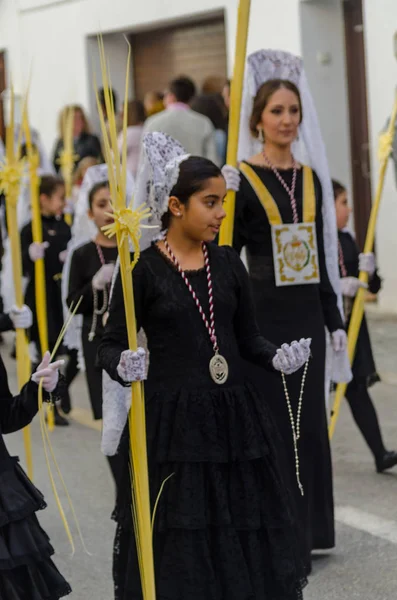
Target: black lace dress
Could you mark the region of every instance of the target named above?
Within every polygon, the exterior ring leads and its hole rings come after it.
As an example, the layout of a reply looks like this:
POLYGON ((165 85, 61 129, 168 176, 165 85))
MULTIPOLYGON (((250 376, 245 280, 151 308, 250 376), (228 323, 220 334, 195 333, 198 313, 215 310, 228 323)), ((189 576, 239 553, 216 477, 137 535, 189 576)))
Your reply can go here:
POLYGON ((38 410, 37 385, 32 382, 26 383, 19 396, 13 397, 8 387, 7 374, 0 356, 0 596, 1 600, 56 600, 68 594, 72 591, 50 558, 54 552, 47 535, 40 525, 35 513, 46 507, 43 496, 32 483, 18 464, 18 457, 10 457, 2 435, 20 430, 31 422, 38 410))
MULTIPOLYGON (((214 291, 216 331, 221 352, 228 361, 230 372, 228 381, 222 386, 215 385, 209 374, 209 364, 213 352, 208 333, 186 285, 172 263, 154 245, 143 253, 133 274, 137 324, 145 330, 150 354, 150 367, 145 389, 147 413, 147 433, 151 502, 153 506, 165 478, 172 474, 160 498, 154 529, 154 548, 157 594, 159 600, 300 600, 305 579, 289 504, 289 498, 281 479, 273 442, 277 435, 267 409, 266 388, 256 391, 250 383, 245 382, 243 357, 269 370, 276 348, 258 334, 246 270, 234 250, 210 245, 209 252, 214 291)), ((125 459, 124 482, 120 489, 115 514, 118 523, 114 552, 115 600, 137 600, 142 598, 131 515, 128 468, 128 440, 125 436, 119 450, 125 459)), ((108 322, 98 353, 100 363, 115 380, 121 352, 128 347, 120 280, 115 288, 108 322)), ((187 273, 204 309, 208 315, 208 290, 205 269, 187 273)))
MULTIPOLYGON (((329 280, 326 266, 323 240, 322 191, 319 179, 315 174, 314 179, 316 199, 316 225, 320 274, 320 284, 275 287, 271 230, 268 218, 256 194, 246 178, 242 176, 240 189, 236 198, 236 215, 234 233, 234 247, 239 253, 244 246, 247 250, 249 271, 253 293, 256 315, 261 333, 277 345, 302 338, 312 338, 312 357, 309 364, 303 399, 301 418, 301 435, 299 443, 300 465, 300 474, 305 493, 303 497, 297 485, 293 440, 290 419, 282 383, 278 374, 266 373, 248 364, 247 370, 257 386, 265 386, 269 393, 269 405, 283 440, 283 450, 281 458, 285 458, 285 472, 296 506, 302 543, 302 552, 309 571, 311 562, 311 549, 326 549, 334 546, 334 512, 331 457, 328 434, 325 399, 325 325, 331 332, 345 327, 337 306, 337 299, 329 280)), ((292 223, 293 219, 290 198, 272 171, 266 168, 251 165, 275 199, 284 223, 292 223)), ((293 413, 297 415, 302 375, 300 371, 289 377, 287 382, 293 413)), ((300 169, 297 174, 296 195, 298 215, 302 222, 303 204, 303 175, 300 169)), ((283 177, 291 189, 293 169, 282 170, 283 177)))

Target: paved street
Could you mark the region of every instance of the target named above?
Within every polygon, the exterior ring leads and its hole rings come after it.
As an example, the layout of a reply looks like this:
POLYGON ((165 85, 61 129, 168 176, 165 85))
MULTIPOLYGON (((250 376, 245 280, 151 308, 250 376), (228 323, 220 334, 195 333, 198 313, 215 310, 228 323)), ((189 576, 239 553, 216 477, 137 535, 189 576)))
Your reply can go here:
MULTIPOLYGON (((369 453, 353 423, 347 408, 344 405, 333 445, 337 515, 337 549, 327 556, 319 555, 314 562, 314 572, 304 600, 397 600, 397 471, 386 475, 377 475, 369 453)), ((114 491, 107 465, 99 450, 100 432, 91 427, 84 380, 80 377, 73 389, 73 397, 76 405, 75 420, 69 428, 57 429, 52 435, 53 445, 74 502, 91 557, 85 554, 76 538, 76 554, 70 559, 67 540, 57 513, 46 470, 38 421, 32 427, 34 453, 35 483, 45 493, 49 506, 40 518, 56 547, 58 565, 69 579, 74 589, 72 598, 78 600, 112 600, 111 567, 111 552, 114 527, 109 518, 113 503, 114 491)), ((384 381, 374 388, 373 392, 388 448, 397 448, 397 320, 381 318, 373 314, 370 321, 379 369, 384 381)), ((14 434, 7 439, 10 451, 23 457, 22 434, 14 434)), ((2 353, 11 374, 16 364, 8 358, 9 348, 3 345, 2 353)), ((16 381, 11 378, 14 390, 16 381)))

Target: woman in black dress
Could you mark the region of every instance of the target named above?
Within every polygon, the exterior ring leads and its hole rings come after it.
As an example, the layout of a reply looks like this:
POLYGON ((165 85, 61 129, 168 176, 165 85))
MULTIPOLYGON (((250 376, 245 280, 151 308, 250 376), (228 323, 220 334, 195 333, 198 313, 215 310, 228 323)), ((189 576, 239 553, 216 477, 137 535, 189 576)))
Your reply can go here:
MULTIPOLYGON (((143 141, 151 161, 150 185, 138 181, 136 204, 148 199, 154 218, 163 215, 164 238, 143 251, 133 274, 137 328, 146 331, 151 366, 145 386, 149 475, 152 509, 165 478, 172 474, 160 497, 154 528, 154 557, 158 600, 292 600, 301 599, 305 576, 295 535, 288 497, 281 478, 274 447, 275 430, 267 409, 267 388, 257 391, 243 376, 243 357, 269 370, 280 369, 291 372, 303 365, 309 356, 310 340, 301 340, 279 350, 259 334, 255 320, 248 278, 244 267, 234 250, 213 245, 225 214, 222 205, 225 194, 225 182, 219 169, 207 159, 183 156, 169 163, 175 153, 181 154, 180 146, 164 134, 148 134, 143 141)), ((132 521, 128 460, 128 436, 122 439, 119 451, 124 461, 124 478, 119 490, 115 518, 118 524, 114 549, 115 599, 136 600, 142 598, 132 521)), ((116 282, 108 320, 98 353, 99 362, 112 378, 125 384, 133 380, 134 354, 128 348, 121 281, 116 282)))
MULTIPOLYGON (((242 175, 237 197, 234 230, 234 247, 239 252, 246 247, 249 275, 253 291, 255 311, 261 333, 278 345, 287 337, 298 339, 309 336, 312 340, 312 354, 302 395, 302 373, 297 373, 288 379, 288 393, 292 408, 292 416, 280 376, 276 373, 265 373, 251 366, 246 367, 256 386, 268 390, 268 401, 283 440, 285 467, 289 487, 294 497, 301 537, 302 553, 309 573, 311 566, 311 549, 328 549, 334 546, 334 512, 331 457, 328 436, 325 397, 325 353, 326 347, 325 326, 331 334, 334 350, 342 353, 346 346, 346 335, 335 292, 329 280, 324 247, 323 195, 321 183, 315 172, 296 161, 292 151, 292 146, 305 115, 302 110, 302 99, 297 85, 290 80, 269 79, 262 83, 256 79, 258 90, 254 100, 249 124, 252 137, 260 141, 261 151, 253 156, 246 156, 240 167, 242 175), (292 427, 292 418, 296 428, 300 419, 300 439, 295 443, 292 427), (301 233, 301 223, 310 228, 312 238, 301 233), (288 230, 290 223, 292 233, 288 239, 276 232, 288 230), (312 250, 313 237, 317 239, 317 252, 312 250), (298 465, 303 492, 297 480, 298 465)), ((295 67, 298 72, 301 64, 297 61, 295 67)), ((295 71, 291 62, 291 75, 295 71)), ((337 256, 335 243, 335 261, 337 256)))
POLYGON ((49 365, 50 357, 47 352, 37 371, 23 388, 18 396, 13 397, 9 390, 6 369, 0 356, 0 582, 0 597, 4 600, 24 600, 28 599, 43 600, 56 600, 69 594, 71 590, 69 585, 60 573, 51 559, 54 552, 46 532, 41 528, 35 513, 45 508, 46 504, 42 495, 28 478, 20 466, 18 456, 10 457, 2 435, 18 431, 25 427, 32 421, 38 410, 38 381, 43 377, 44 398, 50 400, 50 393, 54 398, 61 393, 61 385, 58 386, 58 367, 61 361, 49 365))
MULTIPOLYGON (((377 471, 382 472, 397 465, 397 452, 386 450, 383 440, 376 411, 368 390, 373 385, 380 380, 376 370, 366 318, 364 314, 357 342, 353 367, 353 379, 349 384, 346 391, 346 397, 356 423, 373 455, 377 471)), ((339 264, 345 312, 348 327, 355 296, 361 284, 358 278, 360 270, 367 272, 369 277, 368 288, 372 294, 377 294, 381 288, 381 280, 376 269, 376 261, 373 253, 360 254, 353 236, 346 229, 351 211, 348 202, 346 188, 337 181, 333 181, 339 244, 339 264)))

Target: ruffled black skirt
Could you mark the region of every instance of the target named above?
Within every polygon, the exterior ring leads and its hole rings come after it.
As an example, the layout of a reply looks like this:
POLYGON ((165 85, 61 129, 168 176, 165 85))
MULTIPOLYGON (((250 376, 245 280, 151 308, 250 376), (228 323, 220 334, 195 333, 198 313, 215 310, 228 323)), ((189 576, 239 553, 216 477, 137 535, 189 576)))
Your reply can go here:
MULTIPOLYGON (((165 485, 158 504, 154 530, 154 547, 157 600, 300 600, 306 581, 288 495, 280 474, 274 447, 276 433, 264 403, 251 386, 242 385, 208 390, 165 392, 152 395, 146 400, 150 486, 152 508, 166 478, 172 475, 165 485)), ((115 600, 137 600, 142 598, 135 541, 131 519, 131 499, 129 482, 126 475, 119 494, 114 517, 118 523, 114 549, 115 600)), ((128 439, 124 439, 120 450, 127 461, 128 439)), ((124 474, 129 473, 126 461, 124 474)))
POLYGON ((30 481, 18 464, 18 458, 11 458, 1 465, 0 478, 0 600, 56 600, 71 593, 71 588, 62 576, 51 559, 54 551, 45 532, 39 525, 35 512, 44 509, 46 505, 42 495, 30 481))

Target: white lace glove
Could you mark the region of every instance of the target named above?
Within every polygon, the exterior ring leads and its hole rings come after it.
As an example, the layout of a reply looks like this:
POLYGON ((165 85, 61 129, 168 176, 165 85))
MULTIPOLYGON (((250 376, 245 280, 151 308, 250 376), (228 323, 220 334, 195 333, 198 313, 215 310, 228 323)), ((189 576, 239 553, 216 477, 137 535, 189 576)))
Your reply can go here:
POLYGON ((376 268, 376 259, 374 253, 370 252, 368 253, 363 253, 359 254, 359 270, 367 273, 371 278, 375 272, 376 268))
POLYGON ((238 192, 240 187, 240 183, 241 177, 240 173, 238 169, 229 165, 224 165, 221 170, 224 178, 226 182, 227 191, 232 190, 238 192))
POLYGON ((109 263, 102 266, 99 270, 94 276, 92 282, 93 288, 97 290, 104 290, 106 286, 111 283, 115 266, 113 263, 109 263))
POLYGON ((347 344, 347 335, 345 331, 341 329, 338 329, 331 334, 332 344, 332 346, 335 352, 341 352, 346 350, 347 344))
POLYGON ((19 308, 14 305, 11 309, 9 316, 13 324, 14 329, 29 329, 32 325, 33 321, 33 317, 31 309, 28 306, 24 305, 20 308, 19 308))
POLYGON ((50 393, 54 391, 58 383, 59 377, 59 367, 64 364, 65 360, 60 360, 50 364, 51 357, 49 352, 47 351, 44 355, 41 362, 36 371, 31 378, 34 383, 39 384, 40 380, 43 379, 43 387, 46 392, 50 393))
POLYGON ((117 372, 119 376, 124 382, 129 383, 136 381, 142 381, 146 379, 146 352, 143 348, 139 347, 136 352, 128 350, 122 352, 119 363, 117 367, 117 372))
POLYGON ((45 250, 49 247, 49 242, 44 242, 40 243, 34 242, 29 246, 28 253, 29 251, 29 256, 32 262, 36 262, 38 260, 43 259, 45 254, 45 250))
POLYGON ((65 251, 60 252, 58 256, 59 260, 62 264, 64 264, 67 258, 68 254, 68 250, 63 250, 65 251))
POLYGON ((368 289, 368 285, 366 283, 362 282, 356 277, 345 277, 340 279, 341 285, 341 289, 342 295, 350 298, 354 298, 360 288, 368 289))
POLYGON ((299 342, 294 341, 290 344, 283 344, 280 349, 278 349, 276 354, 272 361, 273 366, 276 370, 281 371, 288 375, 289 375, 300 369, 310 357, 311 338, 306 339, 302 338, 299 342))

